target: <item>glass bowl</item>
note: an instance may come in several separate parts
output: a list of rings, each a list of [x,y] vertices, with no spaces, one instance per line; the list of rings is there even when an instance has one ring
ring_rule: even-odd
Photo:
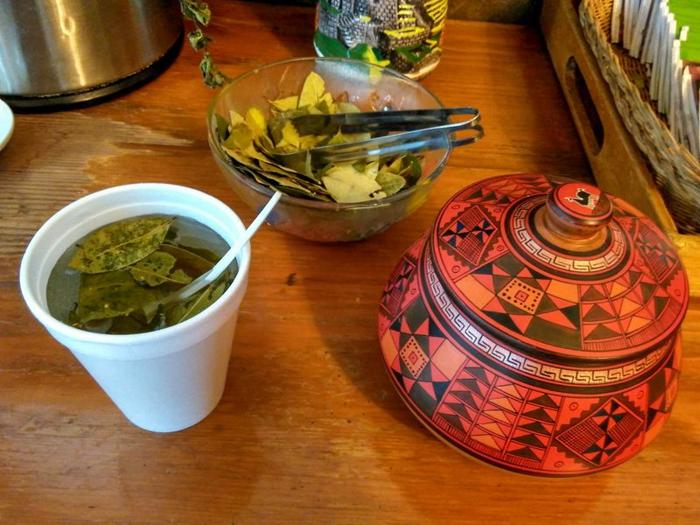
[[[422,85],[394,71],[355,60],[332,58],[300,58],[269,64],[240,75],[218,93],[210,104],[207,121],[209,145],[219,167],[239,197],[255,210],[259,210],[273,194],[271,190],[236,170],[219,144],[216,121],[216,114],[228,117],[230,109],[243,115],[253,105],[265,111],[269,106],[268,101],[299,94],[305,79],[312,70],[324,77],[327,91],[336,96],[343,92],[348,93],[348,100],[364,111],[411,109],[423,108],[434,109],[443,107],[438,98]],[[308,240],[324,242],[355,241],[364,239],[383,231],[420,207],[426,200],[432,185],[443,170],[451,151],[447,139],[445,148],[421,153],[423,174],[417,184],[386,198],[358,203],[331,203],[284,195],[267,221],[275,228]]]

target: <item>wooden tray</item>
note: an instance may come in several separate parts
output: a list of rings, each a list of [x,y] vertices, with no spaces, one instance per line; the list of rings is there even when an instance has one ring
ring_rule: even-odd
[[[578,18],[578,0],[544,0],[540,20],[540,25],[557,75],[597,183],[605,191],[622,197],[652,218],[671,238],[678,249],[689,274],[690,292],[693,297],[700,297],[700,235],[680,234],[653,179],[646,162],[623,123],[617,111],[607,84],[601,74],[596,60],[586,43]],[[697,272],[699,279],[693,278]]]

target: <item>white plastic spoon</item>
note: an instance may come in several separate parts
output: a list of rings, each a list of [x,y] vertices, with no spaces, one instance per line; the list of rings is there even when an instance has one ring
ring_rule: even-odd
[[[212,283],[231,265],[238,255],[240,251],[250,240],[268,216],[282,196],[282,192],[276,191],[257,216],[240,237],[235,242],[231,247],[211,269],[198,277],[188,284],[165,297],[163,300],[159,300],[156,304],[164,305],[184,300]]]

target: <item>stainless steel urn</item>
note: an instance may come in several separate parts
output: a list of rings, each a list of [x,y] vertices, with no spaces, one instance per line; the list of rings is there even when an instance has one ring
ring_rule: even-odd
[[[182,17],[179,11],[177,0],[3,0],[0,12],[0,97],[16,108],[71,104],[99,98],[132,86],[152,77],[164,69],[176,55],[182,38]]]

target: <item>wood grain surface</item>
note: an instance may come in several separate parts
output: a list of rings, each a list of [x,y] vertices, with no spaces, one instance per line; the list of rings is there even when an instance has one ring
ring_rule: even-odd
[[[481,107],[487,136],[481,143],[455,152],[427,202],[419,211],[383,234],[358,244],[315,245],[264,227],[255,237],[249,289],[241,309],[225,393],[214,413],[193,428],[173,434],[153,434],[128,423],[67,350],[54,341],[25,309],[18,287],[18,267],[25,245],[43,221],[72,200],[98,189],[138,181],[176,182],[205,191],[228,203],[248,223],[254,214],[237,199],[217,170],[206,144],[204,114],[212,93],[200,83],[195,53],[185,47],[174,65],[156,80],[129,94],[90,108],[54,113],[17,115],[15,135],[0,157],[0,523],[272,524],[276,523],[401,524],[436,523],[696,523],[700,515],[700,426],[697,407],[700,403],[700,303],[694,299],[684,327],[685,349],[681,387],[673,416],[657,440],[633,460],[611,471],[587,477],[561,480],[540,479],[502,471],[456,453],[421,427],[395,394],[384,371],[376,333],[376,312],[381,289],[404,249],[430,226],[442,203],[465,184],[490,176],[525,171],[588,179],[588,167],[540,35],[535,28],[450,21],[441,65],[423,82],[448,105],[469,104]],[[247,3],[212,1],[214,54],[227,72],[235,74],[274,60],[312,54],[313,10]]]

